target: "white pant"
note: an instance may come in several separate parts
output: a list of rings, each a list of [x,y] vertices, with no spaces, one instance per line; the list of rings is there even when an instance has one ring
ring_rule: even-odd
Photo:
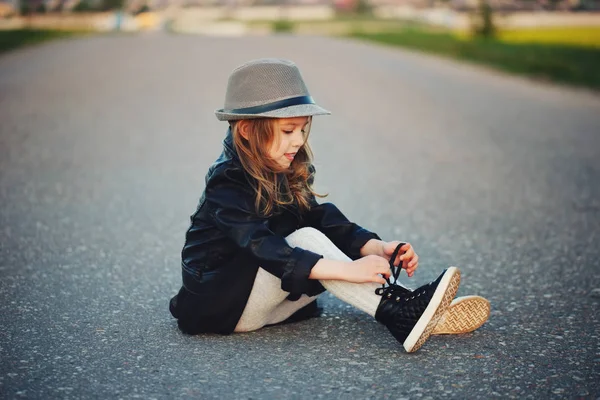
[[[263,269],[259,268],[250,296],[242,315],[236,327],[234,332],[246,332],[256,330],[266,325],[284,321],[295,312],[315,300],[317,296],[311,297],[303,295],[296,301],[291,301],[286,299],[289,294],[281,289],[281,280]],[[342,300],[364,311],[370,315],[374,316],[381,297],[375,294],[375,289],[381,285],[374,283],[367,283],[359,284],[336,280],[320,280],[321,284],[332,294]],[[297,247],[319,254],[328,259],[352,262],[352,261],[321,232],[313,228],[301,228],[285,238],[290,246]]]

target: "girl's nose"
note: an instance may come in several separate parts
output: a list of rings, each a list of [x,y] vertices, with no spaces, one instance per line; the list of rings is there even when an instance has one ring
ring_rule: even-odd
[[[292,142],[295,147],[301,147],[304,143],[304,134],[300,129],[294,136],[293,141],[294,142]]]

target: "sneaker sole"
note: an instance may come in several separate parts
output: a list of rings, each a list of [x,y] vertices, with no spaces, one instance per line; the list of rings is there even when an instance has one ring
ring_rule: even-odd
[[[449,267],[444,275],[427,307],[406,339],[403,344],[404,349],[408,352],[412,352],[416,351],[422,346],[432,333],[438,321],[449,306],[454,298],[458,289],[460,282],[460,271],[455,267]]]
[[[446,311],[439,320],[432,333],[433,334],[458,334],[472,332],[484,324],[488,319],[490,315],[490,304],[488,300],[479,296],[465,296],[454,299]]]

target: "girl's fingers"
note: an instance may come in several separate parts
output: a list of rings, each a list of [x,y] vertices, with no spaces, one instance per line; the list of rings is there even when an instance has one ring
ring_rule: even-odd
[[[400,260],[404,261],[404,260],[412,258],[414,255],[415,254],[413,249],[411,248],[413,247],[409,247],[400,257]]]
[[[396,266],[397,266],[401,263],[402,259],[402,253],[400,250],[393,261],[393,265]]]
[[[418,261],[419,257],[415,252],[411,244],[407,243],[401,247],[399,252],[393,262],[393,266],[401,266],[401,268],[406,270],[410,277],[415,273],[414,272],[418,265]],[[389,273],[385,275],[389,277]]]
[[[403,262],[403,268],[406,269],[407,269],[412,258],[406,258]]]
[[[411,249],[410,251],[405,254],[403,260],[403,264],[402,264],[404,269],[409,269],[415,264],[418,262],[418,255]]]
[[[414,274],[414,273],[418,267],[418,263],[413,266],[414,267],[410,267],[405,271],[410,274]]]
[[[387,278],[389,278],[391,275],[391,271],[389,267],[390,266],[386,266],[386,268],[385,268],[380,272],[378,273],[380,274]]]
[[[411,261],[409,262],[408,267],[410,268],[416,266],[417,263],[418,265],[418,259],[419,259],[418,255],[415,255]]]

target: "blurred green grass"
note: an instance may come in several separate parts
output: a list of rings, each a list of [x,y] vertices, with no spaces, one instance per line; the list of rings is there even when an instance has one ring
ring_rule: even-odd
[[[39,43],[50,40],[84,34],[84,32],[80,32],[61,30],[50,30],[28,29],[17,29],[13,30],[0,30],[0,54],[16,48],[28,45]]]
[[[549,80],[600,89],[600,49],[553,44],[521,43],[508,43],[493,39],[461,39],[450,33],[440,33],[411,29],[406,29],[395,32],[376,33],[354,32],[349,35],[354,38],[382,43],[388,45],[404,47],[437,54],[457,59],[488,65],[510,72],[528,75],[538,79]]]

